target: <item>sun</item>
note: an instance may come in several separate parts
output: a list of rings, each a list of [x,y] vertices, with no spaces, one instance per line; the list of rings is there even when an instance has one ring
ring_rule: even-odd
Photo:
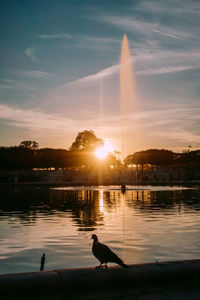
[[[101,160],[105,158],[108,154],[108,152],[104,147],[103,145],[102,147],[98,148],[94,153],[97,158]]]
[[[96,150],[94,153],[97,158],[101,160],[105,159],[109,153],[113,152],[114,149],[111,143],[107,140],[106,140],[104,144],[104,146],[100,147],[97,149]]]

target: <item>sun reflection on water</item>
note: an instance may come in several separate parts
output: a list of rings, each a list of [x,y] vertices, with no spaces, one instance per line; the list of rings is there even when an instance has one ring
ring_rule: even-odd
[[[103,193],[104,191],[103,190],[99,190],[99,206],[100,212],[104,213],[102,212],[104,212],[104,208]]]

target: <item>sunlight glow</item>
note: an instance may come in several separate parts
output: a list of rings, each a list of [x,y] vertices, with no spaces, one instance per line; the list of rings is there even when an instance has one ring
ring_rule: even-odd
[[[94,153],[97,158],[101,160],[107,157],[108,154],[114,151],[114,149],[111,143],[107,140],[106,140],[104,144],[105,145],[97,149],[96,150]]]

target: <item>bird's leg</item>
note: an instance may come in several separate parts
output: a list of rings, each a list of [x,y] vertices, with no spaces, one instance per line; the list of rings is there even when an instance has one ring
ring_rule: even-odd
[[[104,267],[105,267],[106,270],[108,267],[106,262]]]

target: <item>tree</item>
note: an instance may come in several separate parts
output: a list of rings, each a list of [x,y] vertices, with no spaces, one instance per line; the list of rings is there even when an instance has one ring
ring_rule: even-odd
[[[34,168],[35,164],[35,151],[21,146],[16,146],[12,147],[1,147],[0,150],[0,168],[5,169],[29,169]]]
[[[92,130],[85,130],[83,131],[78,133],[78,134],[75,140],[72,144],[69,150],[72,151],[85,151],[85,150],[89,151],[93,151],[98,147],[103,145],[104,143],[102,139],[96,137],[96,136]]]
[[[22,141],[19,146],[22,147],[27,148],[25,149],[29,149],[36,150],[38,147],[39,149],[39,144],[35,141],[28,140],[26,141]]]
[[[185,152],[178,155],[177,154],[176,162],[185,164],[190,163],[200,163],[200,150],[195,150],[193,151]]]
[[[148,149],[150,150],[140,151],[135,153],[126,157],[126,158],[124,161],[126,165],[134,164],[138,165],[137,164],[143,165],[145,164],[156,165],[168,165],[173,163],[173,161],[175,154],[171,151],[163,149]]]

